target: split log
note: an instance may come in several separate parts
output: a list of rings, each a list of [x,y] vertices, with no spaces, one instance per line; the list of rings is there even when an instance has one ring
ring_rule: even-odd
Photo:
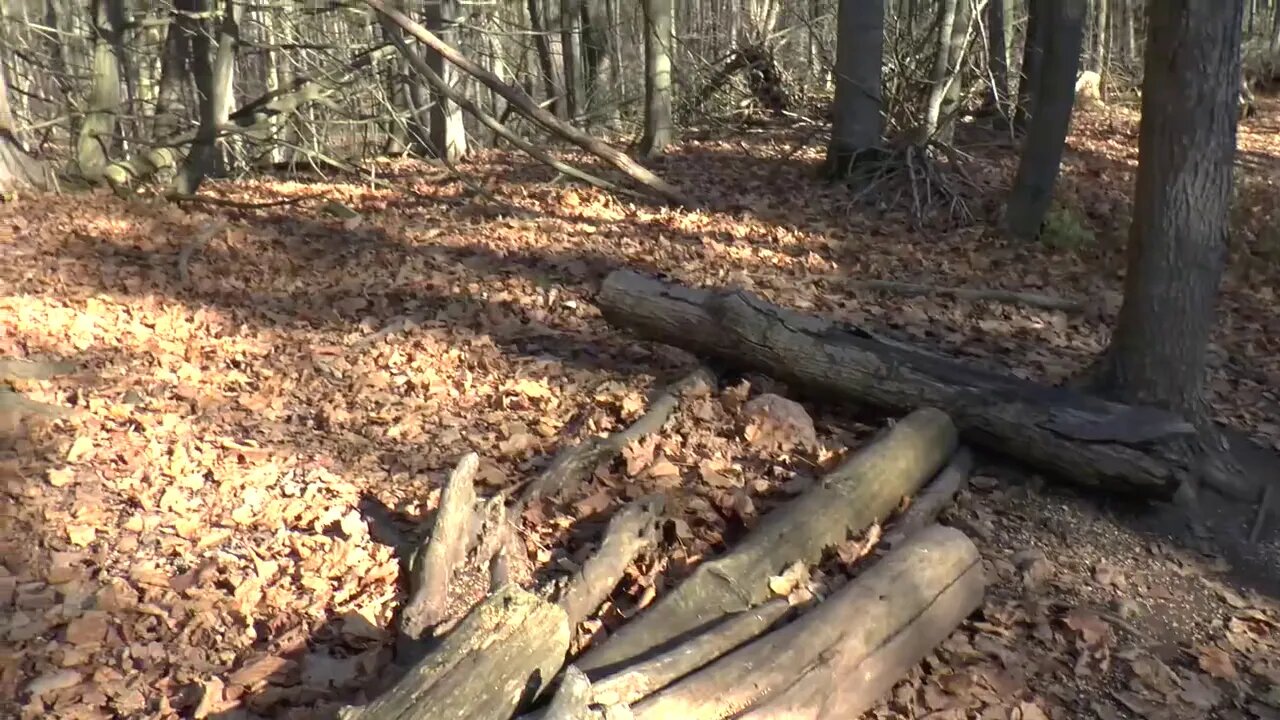
[[[786,599],[778,598],[750,610],[733,615],[716,626],[668,651],[593,683],[591,696],[595,703],[606,705],[630,705],[706,665],[746,642],[763,634],[789,612],[791,606]]]
[[[1195,428],[1178,416],[1153,408],[1123,405],[1062,388],[1045,386],[998,372],[984,370],[877,335],[862,328],[795,313],[741,291],[705,291],[662,282],[628,271],[615,271],[606,278],[597,301],[608,321],[645,337],[778,377],[830,398],[840,398],[894,412],[905,412],[925,404],[950,413],[966,440],[1033,465],[1066,482],[1130,495],[1169,499],[1184,481],[1206,471]],[[1219,489],[1252,497],[1257,489],[1214,483]]]
[[[859,280],[848,283],[850,287],[876,291],[910,297],[919,296],[939,296],[971,301],[986,300],[1012,305],[1071,312],[1083,309],[1084,303],[1077,301],[1048,295],[996,289],[982,289],[938,286],[887,280]]]
[[[605,437],[593,438],[559,452],[549,466],[523,493],[520,504],[522,506],[540,497],[550,497],[571,491],[599,465],[619,455],[627,445],[659,431],[677,407],[683,394],[699,387],[712,388],[715,384],[715,376],[708,370],[701,368],[661,391],[652,399],[644,415],[624,431]]]
[[[459,68],[502,97],[523,114],[557,136],[575,145],[609,164],[655,194],[677,205],[687,204],[684,195],[661,178],[619,150],[567,123],[533,101],[521,88],[507,84],[495,75],[471,60],[423,26],[382,0],[364,0],[365,4],[383,16],[391,20],[411,37]]]
[[[570,582],[559,600],[559,604],[566,613],[571,631],[599,607],[618,584],[626,570],[640,553],[655,545],[659,534],[658,521],[663,505],[661,497],[649,497],[628,504],[611,518],[599,550],[585,562],[581,569]]]
[[[684,720],[718,720],[729,717],[770,718],[853,718],[870,707],[981,604],[985,585],[980,557],[972,542],[958,530],[933,525],[871,566],[868,570],[798,620],[727,655],[632,708],[637,720],[680,718]]]
[[[432,528],[427,539],[414,555],[410,565],[410,585],[413,593],[401,611],[401,631],[411,640],[419,640],[427,630],[444,620],[447,608],[449,581],[454,570],[465,557],[473,534],[472,524],[475,517],[476,495],[474,487],[474,478],[478,469],[478,455],[469,452],[457,465],[444,485]]]
[[[442,641],[439,647],[419,662],[387,692],[365,706],[345,708],[338,713],[340,720],[455,720],[459,718],[509,718],[521,706],[533,699],[560,670],[569,646],[569,627],[563,610],[515,586],[507,585],[476,606]]]
[[[973,457],[968,448],[960,447],[946,466],[922,491],[912,498],[909,506],[896,521],[891,530],[882,538],[880,545],[886,548],[894,548],[929,525],[933,524],[942,511],[951,504],[955,496],[966,484],[973,466]]]
[[[626,665],[713,624],[734,613],[745,611],[770,599],[769,579],[797,561],[815,564],[826,551],[888,516],[903,498],[914,493],[945,464],[956,446],[956,431],[950,419],[941,410],[923,409],[908,415],[876,441],[853,455],[802,495],[765,516],[760,525],[724,556],[703,564],[658,603],[579,659],[577,665],[590,674]]]

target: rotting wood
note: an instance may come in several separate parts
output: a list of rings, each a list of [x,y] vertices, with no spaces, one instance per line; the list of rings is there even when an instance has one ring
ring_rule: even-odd
[[[456,720],[460,718],[508,718],[540,693],[561,668],[569,646],[569,627],[563,609],[515,586],[506,585],[473,608],[435,650],[410,669],[392,688],[364,706],[343,708],[338,714],[340,720]]]
[[[745,716],[759,718],[857,718],[981,604],[985,586],[981,560],[973,543],[959,530],[932,525],[872,565],[869,569],[801,618],[728,654],[632,708],[637,719],[722,720],[753,708]]]
[[[644,415],[623,431],[609,436],[592,438],[574,446],[566,448],[557,454],[547,469],[531,482],[522,495],[516,512],[535,499],[570,492],[600,464],[619,455],[628,444],[660,430],[678,406],[682,395],[699,387],[714,388],[716,376],[704,368],[700,368],[659,392],[651,401]]]
[[[707,664],[744,643],[763,634],[788,613],[791,604],[785,599],[779,598],[732,616],[715,626],[668,651],[603,678],[593,684],[592,695],[594,702],[604,705],[631,705]]]
[[[541,716],[541,720],[593,720],[599,716],[590,709],[592,689],[592,684],[585,674],[575,666],[571,665],[564,672],[560,683],[550,704]]]
[[[445,483],[429,536],[411,561],[410,578],[411,596],[402,609],[400,620],[401,631],[411,640],[418,640],[431,627],[444,620],[447,608],[449,583],[452,573],[465,557],[473,530],[476,501],[474,482],[479,460],[475,453],[469,453],[461,459]]]
[[[1107,401],[1066,388],[1051,387],[970,365],[875,334],[863,328],[796,313],[764,301],[742,290],[704,291],[658,281],[630,271],[616,271],[607,277],[596,300],[609,322],[647,337],[746,368],[765,372],[831,399],[839,398],[893,412],[906,412],[925,404],[948,411],[968,442],[1029,463],[1056,478],[1079,485],[1137,496],[1168,499],[1184,481],[1206,473],[1195,427],[1168,412]],[[1211,479],[1215,488],[1251,500],[1259,491],[1246,479]]]
[[[912,498],[908,507],[895,522],[892,528],[879,542],[882,547],[893,548],[934,522],[943,510],[950,505],[961,488],[967,484],[973,465],[973,456],[968,448],[960,447],[948,463],[924,489]]]
[[[677,205],[686,205],[687,201],[683,193],[621,151],[567,123],[536,103],[520,88],[508,84],[464,55],[403,13],[380,0],[364,0],[366,5],[392,21],[410,36],[462,70],[502,97],[523,114],[557,136],[577,146],[609,164],[655,194]]]
[[[572,631],[592,613],[596,611],[617,585],[625,572],[639,554],[654,546],[659,536],[658,524],[664,503],[660,497],[652,496],[630,503],[614,514],[609,523],[599,550],[587,560],[571,580],[559,600],[559,604],[565,611]]]
[[[847,283],[848,287],[875,291],[910,297],[915,296],[940,296],[969,301],[991,301],[1011,305],[1030,307],[1039,309],[1072,312],[1084,309],[1084,303],[1069,299],[1042,294],[996,289],[985,289],[939,286],[888,280],[854,280]]]
[[[912,495],[946,463],[956,445],[956,430],[946,413],[926,407],[898,421],[892,429],[842,463],[803,494],[765,516],[760,525],[724,555],[701,565],[669,594],[576,661],[580,668],[591,675],[628,665],[734,613],[745,611],[770,599],[769,579],[797,561],[816,563],[827,548],[833,547],[891,514],[904,497]]]

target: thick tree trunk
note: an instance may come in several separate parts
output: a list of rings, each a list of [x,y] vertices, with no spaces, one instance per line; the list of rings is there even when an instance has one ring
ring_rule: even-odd
[[[1269,47],[1271,56],[1273,62],[1280,62],[1280,3],[1273,3],[1273,17]]]
[[[1122,51],[1124,55],[1125,64],[1134,63],[1138,57],[1135,24],[1134,0],[1121,0],[1120,10],[1121,14],[1120,29]]]
[[[0,192],[21,188],[33,187],[39,189],[46,189],[49,179],[49,174],[44,164],[27,153],[17,139],[15,124],[9,103],[6,69],[0,62]]]
[[[93,42],[92,83],[86,112],[77,141],[76,158],[80,175],[92,183],[101,179],[115,144],[114,135],[121,106],[121,70],[116,48],[120,46],[125,22],[122,0],[92,0]]]
[[[905,417],[877,442],[855,454],[800,497],[769,514],[759,526],[725,555],[702,565],[658,603],[579,659],[576,665],[588,673],[603,671],[632,663],[661,648],[768,600],[772,593],[767,580],[796,562],[818,563],[823,552],[890,515],[903,497],[911,496],[944,466],[956,446],[955,427],[945,413],[927,408]]]
[[[208,32],[198,33],[192,43],[192,65],[199,96],[200,124],[194,141],[184,163],[174,182],[173,191],[180,195],[190,195],[195,193],[204,179],[218,168],[219,160],[219,133],[229,117],[236,54],[239,42],[238,9],[234,0],[225,0],[217,27],[217,47],[211,47]]]
[[[1055,3],[1045,20],[1049,24],[1041,74],[1017,173],[1006,208],[1005,227],[1013,237],[1026,241],[1037,239],[1052,201],[1053,190],[1059,171],[1075,99],[1074,89],[1083,32],[1084,9],[1082,0],[1063,0]]]
[[[432,92],[429,114],[429,151],[436,157],[452,162],[459,160],[466,154],[467,146],[462,111],[457,105],[438,92]],[[425,14],[428,28],[445,42],[455,43],[457,34],[455,28],[460,10],[456,0],[428,0]],[[460,79],[457,69],[440,54],[428,48],[425,52],[428,65],[450,86],[457,86]]]
[[[672,53],[675,40],[673,22],[673,0],[642,0],[644,11],[645,96],[644,113],[644,129],[639,146],[640,155],[648,157],[661,154],[675,139],[673,116],[673,78]]]
[[[560,26],[563,68],[565,83],[566,107],[567,119],[571,122],[578,122],[583,114],[585,103],[585,90],[583,78],[582,55],[582,30],[580,5],[584,0],[560,0]]]
[[[928,404],[948,412],[969,442],[1029,463],[1062,481],[1117,493],[1151,497],[1170,497],[1186,477],[1200,469],[1188,446],[1196,437],[1195,428],[1176,415],[1151,408],[1133,407],[980,369],[873,334],[866,330],[793,313],[740,291],[710,292],[669,285],[623,270],[607,277],[597,301],[609,322],[647,337],[745,368],[763,371],[829,399],[841,399],[898,413]],[[1246,497],[1253,489],[1242,485],[1235,493]]]
[[[1108,66],[1110,51],[1109,47],[1110,37],[1109,29],[1110,17],[1110,0],[1096,0],[1095,6],[1094,29],[1095,44],[1093,58],[1090,68],[1101,76],[1105,76]]]
[[[990,86],[986,103],[989,108],[1006,113],[1009,106],[1009,60],[1010,38],[1007,25],[1012,13],[1012,0],[987,0],[987,15],[985,19],[987,36],[988,65]]]
[[[556,84],[554,65],[551,50],[551,45],[539,0],[527,0],[526,6],[529,15],[530,29],[534,36],[534,45],[545,94],[550,101],[551,112],[560,118],[565,116],[565,99]]]
[[[718,720],[727,717],[786,719],[858,718],[982,603],[985,586],[981,559],[973,543],[958,530],[934,525],[920,532],[906,544],[894,550],[800,619],[740,648],[634,707],[636,720]]]
[[[881,144],[883,128],[882,107],[882,73],[884,26],[884,5],[880,2],[863,2],[859,0],[839,0],[837,19],[837,56],[835,72],[835,92],[832,108],[832,135],[826,157],[826,170],[832,177],[842,177],[848,173],[860,153],[877,150]]]
[[[1124,303],[1101,369],[1100,386],[1120,399],[1167,408],[1198,418],[1205,409],[1203,394],[1206,350],[1214,322],[1216,299],[1226,254],[1236,136],[1241,30],[1240,1],[1164,0],[1150,3],[1137,180],[1129,244]]]
[[[1020,73],[1016,108],[1013,121],[1014,126],[1019,132],[1024,131],[1029,124],[1038,90],[1047,39],[1050,29],[1050,24],[1045,16],[1052,11],[1048,0],[1027,0],[1027,22]]]

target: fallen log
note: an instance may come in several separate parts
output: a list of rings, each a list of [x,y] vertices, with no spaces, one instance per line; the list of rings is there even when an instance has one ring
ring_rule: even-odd
[[[427,630],[444,620],[447,607],[449,583],[452,573],[465,557],[474,531],[476,498],[474,479],[478,469],[478,455],[469,452],[457,465],[445,483],[429,536],[413,557],[410,564],[410,583],[413,593],[402,609],[400,620],[401,630],[410,640],[419,640]]]
[[[590,675],[630,664],[734,613],[748,610],[771,598],[769,579],[796,562],[816,563],[825,551],[888,516],[904,497],[912,495],[945,464],[956,446],[956,431],[950,419],[940,411],[926,408],[908,415],[876,441],[853,455],[798,498],[765,516],[760,525],[724,556],[703,564],[652,607],[577,660],[578,667]]]
[[[1170,498],[1184,481],[1206,474],[1205,457],[1192,424],[1158,409],[1118,404],[1064,388],[1047,386],[978,368],[848,325],[791,312],[740,290],[707,291],[661,282],[630,271],[614,271],[606,279],[596,301],[609,322],[649,338],[790,381],[813,392],[899,413],[925,405],[940,408],[952,416],[966,441],[1029,463],[1066,482],[1135,496]],[[1219,490],[1252,498],[1257,488],[1209,478]]]
[[[976,301],[984,300],[1019,306],[1033,307],[1039,309],[1074,312],[1084,308],[1084,303],[1074,300],[1042,294],[1004,290],[938,286],[887,280],[855,280],[848,283],[850,287],[888,293],[907,297],[922,296],[933,296],[950,297],[961,300]]]
[[[909,506],[896,520],[890,531],[884,535],[880,542],[881,546],[891,549],[898,546],[924,528],[934,523],[943,510],[952,503],[956,494],[967,484],[973,465],[973,456],[967,447],[961,447],[953,456],[951,460],[923,490],[911,499]]]
[[[611,518],[598,551],[585,562],[569,583],[558,602],[565,611],[572,631],[600,606],[618,584],[626,570],[640,553],[655,545],[659,536],[658,521],[663,504],[660,497],[649,497],[631,503],[624,507]]]
[[[519,707],[533,699],[560,670],[569,646],[569,628],[563,609],[509,584],[479,603],[442,641],[439,647],[420,661],[389,690],[365,706],[344,708],[338,715],[341,720],[452,720],[459,718],[510,718]]]
[[[637,720],[680,718],[684,720],[720,720],[724,718],[854,718],[871,706],[981,604],[985,587],[981,559],[973,543],[958,530],[934,525],[922,531],[801,618],[725,656],[632,708]]]

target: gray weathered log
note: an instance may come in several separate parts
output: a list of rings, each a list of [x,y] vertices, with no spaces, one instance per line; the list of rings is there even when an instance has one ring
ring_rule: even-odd
[[[456,720],[460,718],[510,718],[520,706],[533,699],[560,670],[569,646],[569,628],[563,609],[515,586],[508,584],[473,608],[451,633],[444,637],[439,647],[416,665],[389,690],[367,705],[340,710],[339,720]]]
[[[789,611],[790,605],[786,599],[778,598],[741,613],[731,616],[719,624],[668,651],[601,679],[592,686],[592,697],[596,703],[604,705],[630,705],[702,667],[744,643],[765,633]]]
[[[711,388],[715,386],[715,375],[705,368],[699,369],[661,391],[651,400],[649,408],[641,418],[621,432],[609,436],[592,438],[559,452],[545,471],[531,483],[522,495],[517,510],[512,513],[519,515],[519,508],[540,497],[550,497],[573,490],[601,464],[619,455],[628,444],[660,430],[678,406],[683,394],[700,386]]]
[[[607,276],[597,301],[608,321],[638,334],[743,367],[766,372],[829,398],[841,398],[900,414],[926,404],[943,409],[953,417],[963,436],[974,444],[1023,460],[1062,480],[1103,490],[1148,497],[1170,498],[1183,480],[1203,471],[1201,457],[1191,450],[1196,428],[1173,415],[1149,408],[1136,408],[974,367],[852,326],[792,312],[742,291],[712,292],[665,283],[628,271],[617,271]]]
[[[443,620],[447,609],[449,580],[455,569],[465,557],[473,532],[476,502],[474,478],[478,468],[478,455],[470,453],[460,461],[445,483],[429,536],[412,560],[410,581],[411,595],[402,610],[400,621],[402,631],[409,639],[418,640],[430,628]]]
[[[578,625],[597,609],[618,584],[626,570],[640,553],[655,545],[659,536],[658,522],[663,508],[661,497],[648,497],[633,502],[624,507],[611,518],[599,550],[587,560],[570,582],[559,600],[559,605],[565,610],[571,629],[576,629]]]
[[[853,455],[802,495],[765,516],[762,523],[724,556],[703,564],[658,603],[579,659],[577,665],[590,674],[624,666],[678,641],[731,615],[751,608],[771,598],[769,579],[797,561],[816,563],[825,551],[891,514],[903,498],[913,494],[944,465],[956,446],[956,429],[942,411],[927,408],[908,415],[876,441]]]
[[[550,704],[541,716],[541,720],[596,720],[600,716],[590,708],[591,702],[592,684],[585,674],[575,666],[570,665],[565,671],[560,683]]]
[[[932,525],[886,556],[803,617],[731,653],[632,708],[637,719],[719,720],[730,717],[775,718],[855,718],[872,705],[981,604],[985,586],[981,560],[973,543],[958,530]]]
[[[973,465],[973,457],[968,448],[960,447],[944,469],[920,492],[912,498],[909,506],[894,523],[890,531],[883,536],[880,545],[886,548],[896,547],[929,525],[934,523],[942,510],[951,504],[959,490],[967,484]]]

